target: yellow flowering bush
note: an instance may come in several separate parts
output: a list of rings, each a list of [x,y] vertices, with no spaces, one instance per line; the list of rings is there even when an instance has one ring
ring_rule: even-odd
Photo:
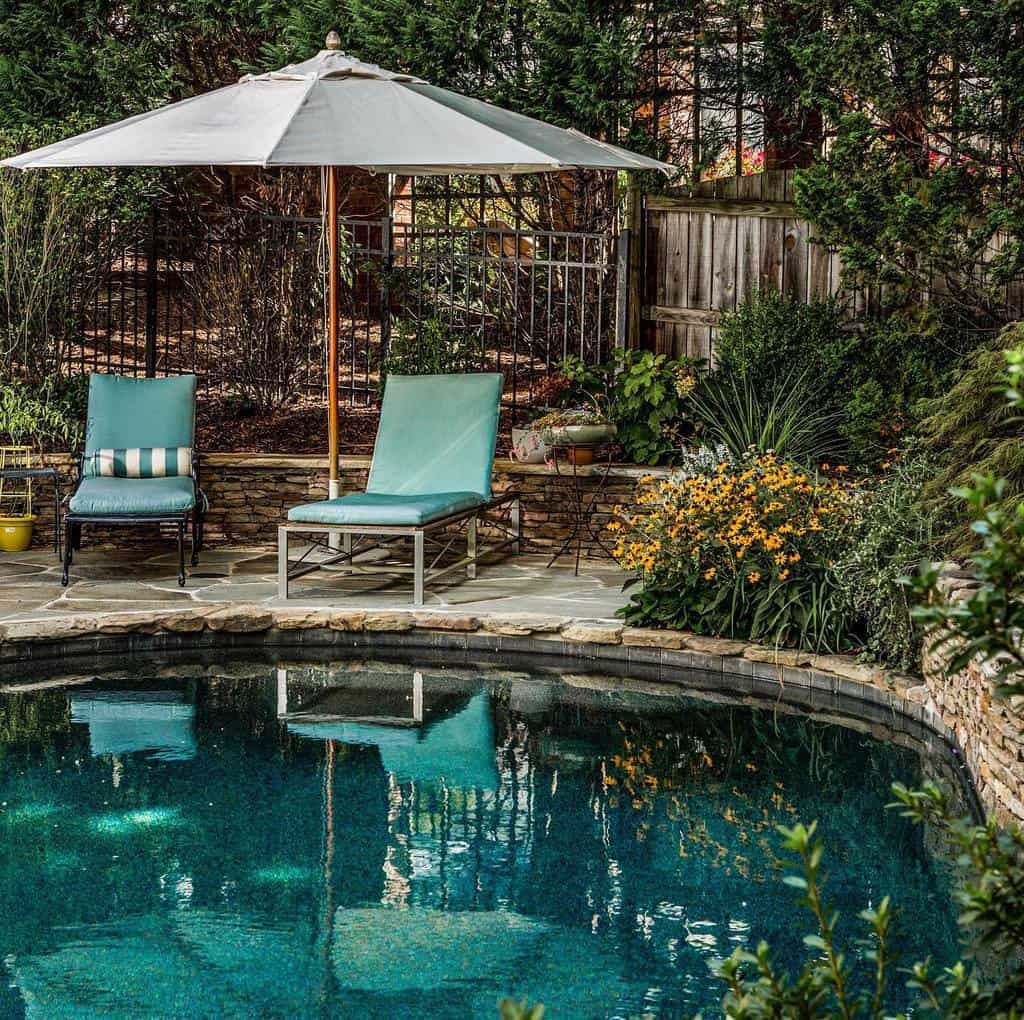
[[[849,622],[837,595],[833,565],[845,547],[861,499],[841,467],[829,475],[809,472],[766,453],[733,462],[726,460],[700,473],[659,480],[649,477],[641,481],[632,512],[621,511],[609,527],[616,537],[614,553],[621,566],[637,575],[638,587],[624,613],[629,622],[669,626],[707,634],[747,637],[771,643],[836,650],[847,644]]]

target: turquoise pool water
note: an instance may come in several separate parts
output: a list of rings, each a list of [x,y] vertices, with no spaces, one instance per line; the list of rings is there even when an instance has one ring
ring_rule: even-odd
[[[892,780],[915,781],[947,766],[912,747],[898,747],[844,726],[815,722],[774,707],[748,707],[593,677],[532,677],[510,672],[348,662],[333,666],[185,668],[168,677],[125,676],[0,697],[0,1017],[494,1017],[498,998],[508,994],[546,1002],[550,1018],[675,1017],[701,1009],[713,1016],[723,991],[709,975],[708,961],[767,938],[784,961],[800,959],[807,921],[780,880],[777,823],[817,819],[830,847],[828,895],[847,918],[890,891],[903,909],[898,940],[905,956],[949,959],[956,949],[944,868],[928,853],[928,836],[884,809]]]

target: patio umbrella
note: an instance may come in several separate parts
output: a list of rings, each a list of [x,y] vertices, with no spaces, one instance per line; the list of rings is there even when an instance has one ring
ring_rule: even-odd
[[[266,167],[314,166],[327,168],[325,201],[329,247],[327,327],[330,479],[332,497],[338,493],[338,290],[337,167],[416,176],[459,174],[523,174],[577,169],[672,172],[674,167],[572,131],[560,128],[432,85],[411,75],[392,72],[339,52],[340,37],[332,31],[323,50],[309,60],[268,73],[244,76],[238,83],[111,124],[5,160],[4,164],[19,169],[112,166],[183,166],[226,165]]]

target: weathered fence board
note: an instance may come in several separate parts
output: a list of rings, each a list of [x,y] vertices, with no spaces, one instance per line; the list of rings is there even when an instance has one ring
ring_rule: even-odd
[[[720,316],[761,290],[780,292],[802,302],[834,296],[844,302],[852,318],[874,313],[885,304],[886,292],[844,286],[840,255],[812,241],[813,226],[797,216],[793,198],[793,171],[777,172],[702,182],[691,197],[649,196],[644,205],[644,227],[647,237],[640,338],[641,345],[662,353],[711,359]],[[1019,276],[991,293],[991,316],[996,323],[1024,317],[1024,281]],[[922,285],[922,302],[941,296],[954,299],[965,283],[973,294],[981,292],[984,272],[975,263],[961,281],[938,274]],[[993,262],[1011,238],[999,236],[992,240],[980,263]]]

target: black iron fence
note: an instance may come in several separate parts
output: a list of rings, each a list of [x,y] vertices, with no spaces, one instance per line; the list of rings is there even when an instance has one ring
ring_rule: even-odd
[[[505,399],[515,409],[531,405],[538,381],[562,359],[573,354],[591,365],[606,361],[615,342],[617,287],[615,239],[612,234],[525,230],[499,226],[418,225],[392,221],[344,219],[339,223],[343,245],[340,315],[341,393],[350,404],[375,402],[385,371],[500,370],[506,378]],[[69,369],[141,376],[195,372],[206,391],[237,391],[271,401],[285,391],[317,396],[325,392],[323,317],[325,256],[319,219],[231,215],[187,226],[164,224],[155,212],[143,227],[120,237],[112,226],[97,226],[96,242],[110,247],[109,263],[87,287],[78,338],[68,351]]]

